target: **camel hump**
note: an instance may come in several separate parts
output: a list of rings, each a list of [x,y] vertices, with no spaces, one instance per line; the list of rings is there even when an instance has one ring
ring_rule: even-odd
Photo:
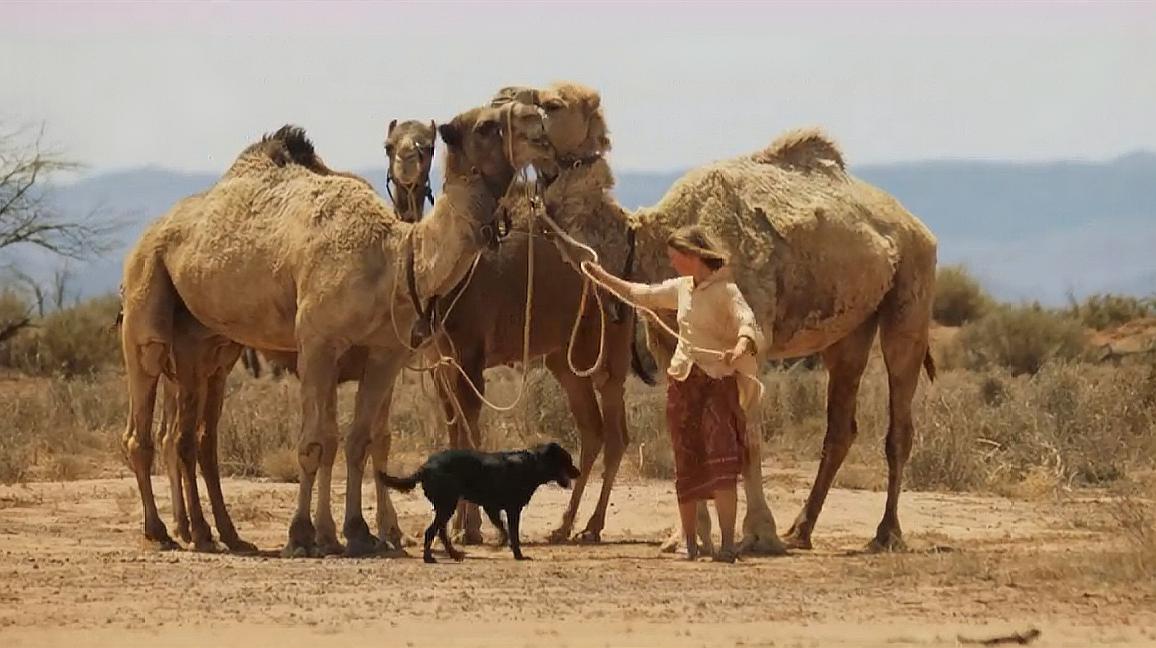
[[[290,162],[324,174],[328,170],[316,154],[313,144],[309,139],[304,128],[290,124],[286,124],[273,133],[263,136],[261,142],[263,149],[270,158],[280,166]]]
[[[834,166],[841,170],[845,170],[845,163],[842,153],[835,141],[817,128],[801,128],[789,131],[778,137],[767,148],[753,155],[755,161],[761,163],[783,163],[794,166],[805,167],[827,167]]]

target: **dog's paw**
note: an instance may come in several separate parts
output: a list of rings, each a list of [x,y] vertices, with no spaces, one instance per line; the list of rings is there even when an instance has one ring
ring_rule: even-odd
[[[427,553],[423,555],[423,561],[428,564],[436,564],[437,561],[432,554]]]
[[[532,561],[533,559],[532,557],[525,555],[519,555],[514,557],[516,558],[515,559],[519,561]]]

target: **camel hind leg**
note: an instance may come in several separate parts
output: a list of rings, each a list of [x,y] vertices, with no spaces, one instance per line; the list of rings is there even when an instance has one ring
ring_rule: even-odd
[[[213,540],[211,531],[201,506],[197,481],[197,440],[198,424],[201,420],[205,393],[205,389],[195,368],[188,366],[196,360],[181,357],[182,352],[178,350],[175,354],[180,386],[178,390],[177,429],[177,453],[185,498],[185,508],[188,514],[193,549],[202,552],[215,552],[219,549]]]
[[[912,402],[929,349],[930,306],[933,287],[929,286],[914,299],[902,301],[893,294],[885,301],[880,313],[881,346],[888,374],[890,419],[884,448],[888,464],[888,487],[884,515],[868,548],[887,551],[901,550],[905,547],[898,516],[898,503],[901,490],[903,469],[911,453],[914,434],[912,415]]]
[[[181,541],[187,544],[192,542],[188,512],[185,507],[184,489],[182,483],[178,443],[177,422],[177,384],[168,378],[164,378],[160,395],[162,406],[160,425],[158,433],[165,469],[170,485],[172,516],[177,535]]]
[[[157,259],[146,259],[143,264],[137,259],[130,259],[131,266],[125,274],[133,279],[141,276],[141,282],[126,282],[126,296],[121,331],[121,338],[129,400],[129,413],[122,442],[126,457],[134,473],[142,503],[145,545],[164,550],[177,549],[158,513],[151,481],[155,449],[152,427],[158,380],[168,362],[172,333],[172,316],[176,293],[167,274]]]
[[[866,366],[877,329],[877,316],[873,315],[854,331],[822,352],[822,359],[828,371],[827,400],[827,430],[824,440],[819,469],[805,504],[784,538],[789,548],[812,549],[811,535],[830,488],[837,473],[857,435],[856,410],[857,398],[861,378]]]
[[[227,377],[235,364],[241,347],[230,343],[218,351],[216,370],[208,377],[202,417],[202,427],[197,438],[197,458],[205,483],[215,524],[220,540],[232,553],[257,553],[257,546],[240,538],[225,503],[221,486],[218,453],[218,428],[222,411]]]

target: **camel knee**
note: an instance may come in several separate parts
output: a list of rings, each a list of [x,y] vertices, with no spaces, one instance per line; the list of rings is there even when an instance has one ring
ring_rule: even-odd
[[[319,469],[322,462],[324,449],[322,444],[318,442],[308,442],[302,444],[298,450],[298,458],[299,464],[303,472],[307,475],[314,475]]]
[[[150,377],[157,377],[162,373],[165,367],[169,349],[169,345],[159,341],[150,341],[138,346],[137,362],[141,369]]]

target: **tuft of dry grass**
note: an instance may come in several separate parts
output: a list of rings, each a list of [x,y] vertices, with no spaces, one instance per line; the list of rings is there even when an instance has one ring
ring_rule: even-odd
[[[287,448],[279,448],[266,454],[262,460],[261,471],[262,475],[275,482],[286,483],[298,483],[300,473],[300,465],[297,451]]]
[[[1040,497],[1074,487],[1112,485],[1156,469],[1156,365],[1105,366],[1052,360],[1033,375],[1016,375],[1002,368],[944,371],[934,384],[922,383],[913,406],[917,437],[905,475],[905,487],[919,490],[988,491],[1019,497]],[[92,376],[72,378],[1,377],[0,410],[0,481],[79,478],[103,466],[122,464],[119,441],[127,408],[123,376],[106,370]],[[225,474],[291,481],[297,477],[296,443],[300,428],[301,403],[296,380],[252,379],[237,371],[230,379],[220,430],[220,459]],[[767,389],[763,404],[749,417],[750,432],[761,435],[763,451],[778,462],[819,458],[826,426],[826,373],[799,365],[787,370],[768,370],[762,377]],[[576,453],[579,438],[564,394],[546,370],[536,365],[529,372],[522,402],[511,413],[482,412],[483,446],[491,449],[524,447],[545,439],[558,439]],[[861,383],[857,415],[859,435],[835,483],[843,488],[881,489],[886,471],[883,442],[888,423],[887,379],[882,363],[874,357]],[[443,412],[430,384],[406,373],[396,387],[390,419],[393,456],[411,458],[445,447],[448,437]],[[627,385],[627,417],[631,440],[626,465],[641,476],[668,479],[673,475],[673,455],[665,426],[665,390],[632,380]],[[503,368],[487,372],[487,396],[500,403],[512,403],[520,391],[519,372]],[[352,416],[355,384],[339,389],[339,426],[344,433]]]

